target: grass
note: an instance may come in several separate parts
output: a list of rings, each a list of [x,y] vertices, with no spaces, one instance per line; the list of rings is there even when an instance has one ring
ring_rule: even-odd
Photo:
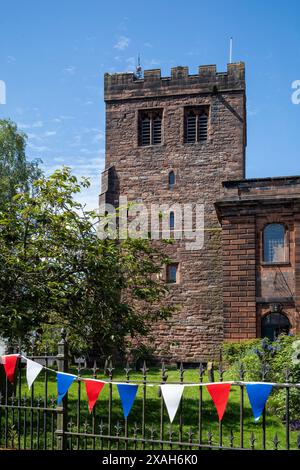
[[[182,425],[183,441],[189,442],[188,432],[193,431],[193,441],[198,442],[199,387],[186,387],[183,394],[182,407],[183,427]],[[234,435],[233,446],[239,446],[240,438],[240,388],[232,386],[227,407],[222,423],[223,439],[223,445],[230,446],[230,432]],[[160,421],[161,399],[158,394],[159,386],[146,387],[145,423],[146,427],[146,436],[150,437],[150,427],[155,430],[155,438],[160,439]],[[203,387],[203,396],[202,441],[207,444],[208,439],[208,433],[212,432],[212,444],[219,445],[219,424],[216,411],[211,399],[205,387]],[[252,431],[255,436],[255,449],[262,449],[262,421],[255,423],[247,396],[245,391],[244,418],[244,446],[250,449],[250,438]],[[274,449],[273,440],[276,433],[279,441],[279,449],[285,449],[285,427],[278,417],[270,414],[267,406],[266,421],[266,449]],[[134,404],[128,419],[128,436],[133,437],[134,427],[138,427],[137,438],[141,437],[143,396],[143,387],[140,386]],[[104,425],[103,434],[107,434],[109,391],[109,386],[105,385],[96,404],[96,434],[99,434],[99,425],[102,418]],[[116,435],[117,422],[121,427],[118,434],[123,437],[125,424],[117,387],[112,386],[112,434]],[[93,424],[93,415],[88,414],[87,399],[84,384],[80,383],[81,392],[80,409],[80,431],[91,433]],[[73,423],[69,430],[76,431],[77,411],[78,383],[76,382],[69,388],[69,420]],[[74,436],[73,444],[89,449],[95,441],[97,447],[101,445],[105,448],[107,444],[106,440],[80,438],[79,443]],[[35,401],[39,395],[44,399],[44,377],[42,372],[34,385],[34,395]],[[55,373],[48,373],[48,397],[57,397]],[[184,382],[199,382],[198,370],[187,370],[184,375]],[[179,437],[179,414],[178,412],[172,425],[173,441],[177,441]],[[161,372],[157,369],[149,371],[147,375],[147,381],[161,381]],[[166,410],[164,410],[164,439],[169,440],[170,425]],[[170,368],[167,373],[169,382],[179,380],[179,371]],[[114,370],[113,381],[124,381],[124,371]],[[298,432],[290,432],[291,448],[296,449]],[[34,446],[37,447],[37,438],[36,434],[37,416],[35,415],[33,420],[34,436]],[[25,371],[23,371],[22,380],[22,394],[28,393],[25,376]],[[141,380],[141,373],[131,372],[129,381]],[[82,377],[92,377],[91,371],[82,371]],[[97,378],[107,380],[104,375],[99,374]],[[116,449],[118,438],[111,447]],[[230,380],[229,376],[225,373],[224,380]],[[49,421],[46,427],[50,433]],[[119,448],[125,448],[122,441]],[[203,381],[209,381],[205,375]],[[41,414],[41,424],[44,416]],[[69,371],[76,374],[76,370]],[[3,429],[3,425],[0,420],[0,425]],[[49,443],[51,439],[50,434],[48,439]],[[2,445],[3,443],[3,431],[2,432]]]

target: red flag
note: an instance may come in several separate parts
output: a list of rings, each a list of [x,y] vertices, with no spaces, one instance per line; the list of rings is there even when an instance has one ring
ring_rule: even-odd
[[[83,380],[85,381],[86,391],[88,399],[88,403],[89,411],[91,412],[105,383],[105,382],[98,381],[94,380]]]
[[[219,421],[221,421],[225,412],[228,400],[231,387],[231,384],[214,384],[210,385],[207,385],[206,387],[213,401],[217,411],[219,419]]]
[[[7,377],[10,382],[13,383],[14,376],[16,364],[18,359],[19,355],[15,354],[17,355],[8,355],[2,356],[2,361],[5,371]]]

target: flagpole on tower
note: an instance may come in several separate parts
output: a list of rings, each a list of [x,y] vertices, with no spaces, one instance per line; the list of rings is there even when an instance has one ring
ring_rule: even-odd
[[[230,45],[229,60],[230,65],[232,62],[233,44],[233,37],[230,37]]]

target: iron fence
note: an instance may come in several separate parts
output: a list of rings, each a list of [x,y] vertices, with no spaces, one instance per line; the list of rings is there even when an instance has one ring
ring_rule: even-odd
[[[24,364],[19,360],[17,372],[16,387],[11,387],[6,378],[4,388],[0,397],[0,447],[21,449],[96,450],[136,450],[140,449],[155,450],[163,450],[264,449],[300,449],[300,432],[292,430],[290,416],[290,393],[300,393],[300,386],[289,382],[290,377],[287,370],[286,383],[273,385],[275,390],[282,389],[284,402],[284,422],[275,426],[273,417],[265,409],[260,424],[253,424],[250,408],[246,406],[245,395],[244,370],[240,368],[240,381],[236,381],[231,387],[236,401],[227,405],[232,409],[228,419],[218,422],[213,408],[204,396],[206,390],[201,386],[189,387],[182,398],[174,423],[170,424],[159,385],[166,383],[189,384],[185,379],[187,373],[181,364],[177,372],[169,372],[163,363],[153,379],[145,363],[138,373],[127,365],[123,372],[123,380],[120,380],[120,372],[115,370],[111,364],[105,369],[107,383],[105,399],[98,401],[91,414],[87,413],[87,405],[83,390],[83,382],[78,380],[63,400],[61,406],[56,405],[57,396],[55,392],[55,375],[45,368],[38,383],[33,385],[28,396]],[[139,393],[128,419],[123,418],[115,391],[114,380],[116,372],[118,381],[139,383]],[[64,337],[58,345],[58,355],[51,355],[46,351],[44,355],[29,354],[28,358],[38,361],[47,367],[52,364],[58,371],[68,372],[67,347]],[[88,370],[79,363],[75,373],[80,377],[100,378],[96,362],[93,368]],[[207,376],[206,365],[200,364],[197,370],[198,383],[205,383]],[[218,371],[218,381],[223,381],[224,371],[221,364]],[[262,367],[262,381],[266,380],[266,369]]]

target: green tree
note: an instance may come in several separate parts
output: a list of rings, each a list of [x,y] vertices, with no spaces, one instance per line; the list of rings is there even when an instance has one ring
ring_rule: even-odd
[[[33,181],[37,179],[41,175],[41,171],[38,166],[39,160],[27,161],[25,150],[27,137],[25,133],[19,131],[16,124],[9,120],[0,120],[0,199],[0,206],[11,200],[18,190],[25,191],[29,191],[32,186]]]
[[[89,184],[87,180],[78,181],[68,168],[64,168],[47,177],[43,176],[33,183],[34,195],[27,192],[19,193],[14,196],[11,204],[0,212],[0,327],[3,336],[10,339],[26,339],[32,331],[44,331],[50,328],[65,328],[75,349],[82,351],[95,347],[105,355],[124,348],[127,337],[147,334],[154,321],[166,318],[171,314],[171,309],[164,304],[166,288],[159,275],[163,264],[168,261],[161,252],[153,248],[148,240],[128,239],[121,242],[114,240],[101,240],[97,235],[98,214],[93,211],[86,211],[83,205],[75,201],[76,194]]]

